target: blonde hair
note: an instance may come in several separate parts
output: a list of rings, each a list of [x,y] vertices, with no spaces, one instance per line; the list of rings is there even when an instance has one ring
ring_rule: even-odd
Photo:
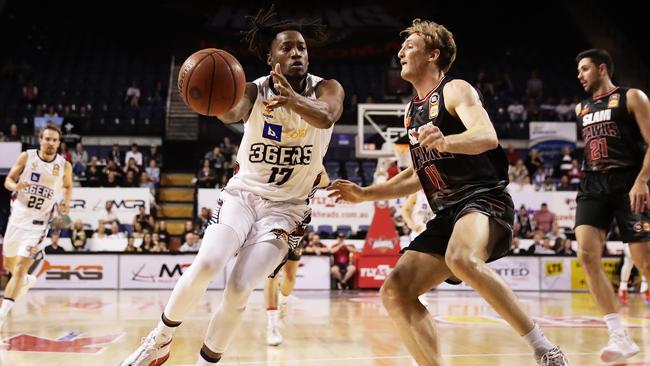
[[[407,36],[416,33],[421,34],[425,41],[427,51],[432,51],[437,48],[440,52],[437,62],[437,66],[444,72],[448,72],[456,57],[456,52],[457,50],[453,34],[443,26],[432,21],[428,21],[419,19],[414,19],[411,25],[399,33]]]

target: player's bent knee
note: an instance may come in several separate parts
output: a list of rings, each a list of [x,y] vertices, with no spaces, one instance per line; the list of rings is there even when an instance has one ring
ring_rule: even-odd
[[[601,264],[601,256],[602,258],[601,252],[602,248],[595,250],[591,248],[586,248],[581,246],[578,251],[578,257],[585,267],[596,267],[600,268]]]
[[[455,274],[470,274],[476,271],[479,264],[479,260],[474,256],[463,250],[451,250],[449,248],[445,256],[445,262],[451,271]]]

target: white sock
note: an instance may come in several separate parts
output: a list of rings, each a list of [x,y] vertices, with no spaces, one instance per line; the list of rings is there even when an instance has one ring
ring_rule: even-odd
[[[10,299],[4,298],[0,307],[0,317],[7,317],[9,312],[13,306],[14,305],[14,301]]]
[[[267,316],[267,323],[269,327],[272,327],[277,325],[279,321],[279,310],[275,309],[271,310],[266,310]]]
[[[604,316],[603,318],[607,325],[608,329],[610,333],[615,332],[619,332],[624,333],[625,331],[620,315],[617,313],[612,313]]]
[[[619,285],[619,291],[627,291],[628,289],[628,282],[626,281],[621,281]]]
[[[537,324],[535,324],[533,329],[527,334],[522,337],[526,340],[534,351],[536,356],[540,356],[544,354],[556,346],[550,342],[543,333]]]
[[[156,330],[156,337],[157,339],[159,335],[160,336],[162,341],[166,341],[173,337],[174,334],[180,325],[175,327],[171,327],[166,325],[161,319],[158,323],[155,332]]]
[[[641,287],[640,288],[640,292],[644,292],[648,290],[648,286],[647,281],[645,277],[646,276],[642,277]]]
[[[289,296],[287,296],[283,295],[281,291],[279,291],[278,296],[278,303],[281,304],[286,304],[288,301]]]

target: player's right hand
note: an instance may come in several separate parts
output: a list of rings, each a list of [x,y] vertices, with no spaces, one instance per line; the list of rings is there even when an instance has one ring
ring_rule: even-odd
[[[16,185],[14,192],[18,192],[24,189],[29,187],[30,185],[28,182],[24,181],[19,181]]]
[[[344,201],[352,203],[359,203],[365,201],[365,196],[363,188],[352,182],[346,180],[338,179],[329,185],[326,189],[332,192],[327,196],[335,198],[335,202],[339,202]]]

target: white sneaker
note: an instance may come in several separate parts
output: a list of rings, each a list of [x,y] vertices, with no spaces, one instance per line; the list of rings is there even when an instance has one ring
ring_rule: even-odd
[[[536,360],[539,366],[569,366],[569,362],[567,358],[560,349],[556,346],[548,351]]]
[[[25,283],[20,287],[15,297],[15,300],[17,300],[26,294],[28,290],[32,288],[36,283],[37,281],[37,277],[33,275],[27,274],[29,275],[26,275]]]
[[[267,345],[272,346],[278,346],[282,343],[283,339],[283,338],[280,332],[279,326],[276,324],[272,325],[267,326]]]
[[[160,366],[168,360],[170,353],[170,347],[172,339],[173,338],[157,340],[153,331],[145,338],[143,338],[140,347],[122,362],[119,366]]]
[[[633,342],[625,332],[609,332],[609,338],[608,345],[601,350],[600,355],[601,360],[606,363],[613,362],[629,358],[640,352],[640,348]]]

